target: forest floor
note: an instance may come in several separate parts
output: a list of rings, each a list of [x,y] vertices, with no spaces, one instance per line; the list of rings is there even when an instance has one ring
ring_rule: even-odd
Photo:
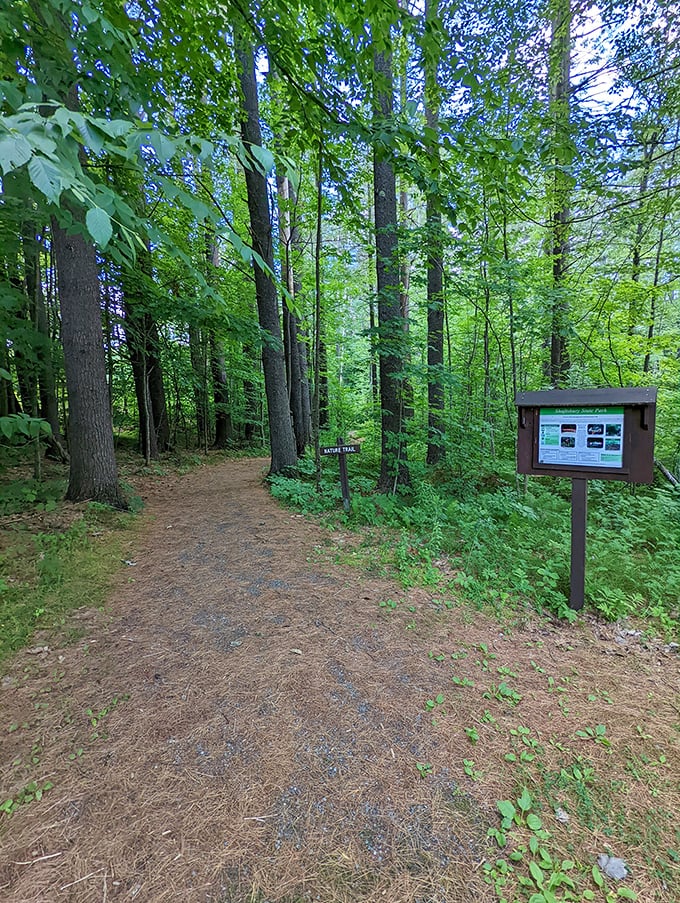
[[[408,589],[364,569],[337,563],[362,535],[333,531],[276,505],[263,485],[264,459],[232,461],[143,482],[145,511],[105,610],[83,609],[73,614],[71,637],[41,636],[10,660],[0,690],[0,778],[4,795],[22,803],[0,817],[0,900],[22,901],[268,901],[484,903],[502,898],[506,871],[524,900],[544,884],[560,899],[573,879],[581,901],[635,889],[641,902],[680,900],[678,654],[619,625],[585,619],[572,627],[532,616],[504,624],[431,588]],[[592,867],[603,852],[625,858],[630,874],[624,882],[605,879]],[[503,850],[486,832],[501,828],[498,800],[514,800],[515,819]]]

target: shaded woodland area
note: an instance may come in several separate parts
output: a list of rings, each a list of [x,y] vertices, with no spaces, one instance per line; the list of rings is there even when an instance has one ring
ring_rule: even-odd
[[[5,0],[0,6],[0,652],[4,719],[0,726],[0,888],[20,899],[118,899],[376,903],[623,900],[675,903],[680,897],[677,658],[680,648],[680,18],[674,0],[419,0],[284,0]],[[655,482],[647,487],[592,479],[588,486],[586,608],[579,616],[570,607],[570,480],[516,475],[517,392],[601,387],[658,387]],[[341,438],[362,450],[350,458],[351,510],[341,507],[337,459],[320,455]],[[621,420],[587,424],[587,448],[621,449]],[[565,420],[564,445],[574,449],[576,425]]]
[[[513,456],[515,391],[549,386],[660,385],[661,399],[658,455],[672,476],[678,469],[678,115],[680,103],[676,21],[666,3],[491,3],[481,11],[468,3],[384,4],[227,4],[216,11],[208,4],[76,2],[26,0],[2,11],[1,219],[2,429],[5,439],[43,431],[53,454],[71,458],[68,496],[120,503],[112,436],[135,433],[147,462],[177,443],[207,447],[269,441],[273,473],[288,469],[321,435],[354,432],[379,448],[379,487],[387,491],[410,481],[409,461],[440,465],[459,475]]]

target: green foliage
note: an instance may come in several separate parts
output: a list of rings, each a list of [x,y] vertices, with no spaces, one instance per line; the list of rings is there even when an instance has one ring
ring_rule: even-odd
[[[7,576],[0,583],[0,661],[29,642],[36,628],[49,629],[62,625],[69,610],[83,606],[95,606],[103,602],[111,576],[120,566],[120,529],[129,523],[129,516],[108,509],[103,513],[88,511],[63,532],[46,532],[33,535],[18,530],[0,552],[0,571]],[[106,530],[106,543],[98,538]]]
[[[57,479],[41,481],[33,479],[24,479],[2,484],[0,491],[0,516],[10,515],[26,510],[51,512],[56,509],[59,501],[63,498],[66,486],[66,479]]]
[[[51,435],[51,430],[50,425],[44,420],[40,418],[30,416],[22,413],[18,413],[0,417],[0,434],[7,440],[13,443],[24,440],[34,440]]]
[[[19,808],[29,804],[34,801],[39,802],[45,793],[53,788],[54,784],[49,780],[42,782],[32,780],[12,796],[4,800],[0,805],[0,814],[9,817]]]
[[[570,509],[567,481],[533,480],[525,496],[503,483],[492,490],[471,492],[466,498],[447,498],[448,483],[436,488],[426,480],[417,481],[411,494],[387,495],[367,491],[371,482],[362,477],[354,477],[352,511],[347,525],[397,530],[397,538],[389,543],[390,564],[406,583],[431,580],[433,563],[444,555],[456,571],[449,584],[452,592],[500,612],[505,608],[529,604],[572,620],[574,613],[569,609]],[[586,592],[588,603],[610,621],[630,614],[655,619],[667,634],[677,630],[677,600],[680,596],[680,495],[668,487],[631,490],[625,485],[590,481],[590,492]],[[311,514],[338,508],[339,490],[330,477],[323,476],[321,494],[306,479],[275,478],[271,483],[274,495]],[[510,704],[517,703],[506,681],[501,681],[496,689]]]

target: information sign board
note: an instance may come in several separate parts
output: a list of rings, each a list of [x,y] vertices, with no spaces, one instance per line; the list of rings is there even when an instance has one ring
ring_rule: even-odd
[[[550,390],[519,393],[516,398],[518,413],[517,461],[519,473],[646,483],[652,482],[654,465],[653,448],[657,389],[650,387],[622,388],[575,390]]]
[[[633,483],[651,483],[653,479],[654,457],[654,431],[657,390],[653,386],[580,390],[550,390],[519,393],[516,397],[518,416],[517,464],[519,473],[535,475],[569,477],[572,482],[570,608],[578,610],[584,605],[585,583],[587,507],[587,479],[624,480]]]
[[[624,407],[551,407],[539,408],[538,457],[539,464],[592,468],[623,468],[623,447]]]

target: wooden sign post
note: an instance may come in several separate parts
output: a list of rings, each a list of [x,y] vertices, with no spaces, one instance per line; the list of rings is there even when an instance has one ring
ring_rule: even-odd
[[[336,446],[324,447],[319,448],[320,454],[326,456],[337,456],[339,461],[340,480],[344,511],[349,512],[350,508],[350,494],[347,469],[346,454],[360,453],[360,445],[356,444],[344,444],[342,437],[338,437],[338,441]]]
[[[570,609],[579,610],[584,606],[585,590],[587,505],[587,479],[621,480],[633,483],[652,483],[654,460],[653,451],[657,389],[636,387],[580,390],[551,390],[519,393],[515,400],[518,410],[517,469],[522,474],[561,476],[572,478]]]

